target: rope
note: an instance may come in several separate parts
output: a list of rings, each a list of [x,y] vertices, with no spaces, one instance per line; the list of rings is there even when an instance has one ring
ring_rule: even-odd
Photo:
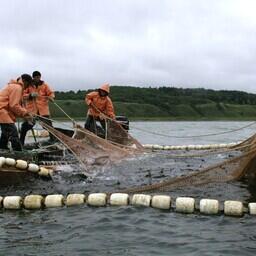
[[[67,117],[71,120],[74,125],[76,124],[75,120],[68,115],[54,100],[52,100],[53,104],[57,106]]]
[[[227,149],[220,151],[216,150],[212,151],[208,151],[201,154],[184,154],[170,155],[169,158],[192,158],[201,157],[205,156],[218,154],[229,153],[233,151],[237,151],[251,146],[255,144],[253,143],[247,145],[236,147],[232,147],[231,149]]]
[[[185,136],[176,136],[165,134],[154,132],[149,131],[145,129],[136,127],[137,126],[132,126],[132,128],[151,134],[164,137],[175,138],[181,139],[186,138],[195,138],[202,137],[213,136],[220,135],[224,134],[231,133],[244,129],[256,124],[256,121],[249,124],[239,128],[223,132],[217,133],[203,134],[199,135]]]

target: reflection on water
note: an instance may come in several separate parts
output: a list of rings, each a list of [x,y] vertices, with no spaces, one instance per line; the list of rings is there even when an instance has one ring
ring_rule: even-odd
[[[175,255],[179,254],[204,255],[254,255],[256,248],[254,227],[256,219],[251,216],[246,216],[240,219],[221,216],[184,215],[166,211],[161,211],[149,208],[119,207],[94,208],[85,206],[57,209],[50,209],[38,211],[0,211],[0,255],[121,255]],[[77,166],[59,167],[59,170],[51,182],[40,179],[32,179],[22,183],[19,186],[0,188],[1,195],[19,194],[24,195],[34,193],[42,194],[99,191],[112,191],[136,185],[149,184],[160,181],[166,178],[188,173],[220,161],[229,156],[222,155],[191,159],[175,159],[170,157],[170,152],[146,154],[136,159],[125,160],[121,163],[110,168],[99,169],[91,179],[86,179],[81,168]],[[184,136],[222,132],[241,127],[250,122],[131,122],[131,134],[143,143],[168,145],[195,144],[227,143],[245,139],[254,133],[254,126],[234,133],[213,137],[206,137],[178,139],[153,135],[149,133],[145,133],[135,128],[142,128],[152,132],[167,134],[171,136]],[[172,197],[179,196],[193,196],[197,198],[216,198],[222,202],[228,199],[247,201],[256,200],[256,193],[254,184],[248,185],[242,182],[232,182],[225,184],[210,184],[198,187],[182,188],[169,192]],[[71,124],[63,123],[59,126],[64,127]]]

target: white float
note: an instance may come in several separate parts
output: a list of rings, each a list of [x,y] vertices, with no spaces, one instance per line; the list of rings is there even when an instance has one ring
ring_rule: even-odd
[[[11,166],[15,166],[16,164],[16,163],[15,159],[11,158],[6,158],[5,160],[5,164]]]
[[[142,146],[146,149],[152,149],[152,145],[150,144],[146,144]]]
[[[124,206],[128,205],[129,201],[129,195],[125,193],[113,193],[112,195],[111,193],[110,200],[110,205],[115,206]]]
[[[43,204],[43,198],[44,200],[43,196],[39,195],[29,195],[27,196],[26,196],[23,203],[25,208],[28,209],[41,209]]]
[[[27,169],[28,165],[27,161],[21,160],[16,160],[16,168],[24,170]]]
[[[54,194],[56,195],[49,195],[45,197],[45,199],[44,203],[47,208],[55,207],[59,207],[63,206],[64,199],[63,195],[59,194]]]
[[[3,200],[3,207],[6,209],[20,209],[22,205],[22,197],[18,196],[6,196]]]
[[[44,167],[40,167],[40,171],[37,173],[41,176],[48,177],[52,175],[52,170],[50,170]]]
[[[0,196],[0,209],[2,207],[3,197]]]
[[[149,207],[151,202],[151,195],[141,194],[134,194],[132,197],[131,204],[137,206],[144,206]]]
[[[219,211],[219,201],[214,199],[201,199],[200,202],[200,212],[204,214],[217,214]]]
[[[185,213],[193,213],[195,209],[195,199],[190,197],[178,197],[176,200],[176,212]]]
[[[153,149],[158,150],[163,150],[163,146],[159,145],[155,144],[157,145],[153,145]]]
[[[40,167],[38,165],[31,163],[29,163],[28,166],[28,171],[33,172],[39,172]]]
[[[104,193],[92,193],[91,195],[90,193],[87,199],[87,203],[91,206],[105,206],[107,202],[107,195]]]
[[[256,203],[250,203],[248,204],[249,212],[251,215],[256,215]]]
[[[69,194],[66,199],[66,202],[65,203],[67,206],[80,205],[85,203],[85,198],[86,198],[84,194]]]
[[[224,214],[230,216],[242,216],[243,214],[243,206],[242,202],[238,201],[234,201],[228,200],[230,201],[225,201],[224,204]]]
[[[5,163],[5,157],[0,157],[0,169]]]
[[[166,195],[156,195],[152,197],[151,206],[155,208],[162,209],[168,209],[166,210],[170,209],[171,205],[171,197]]]

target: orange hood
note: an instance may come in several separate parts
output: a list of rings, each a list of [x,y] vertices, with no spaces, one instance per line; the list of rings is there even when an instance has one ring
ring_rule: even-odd
[[[107,82],[106,84],[104,84],[98,89],[100,89],[108,93],[110,93],[110,86]]]

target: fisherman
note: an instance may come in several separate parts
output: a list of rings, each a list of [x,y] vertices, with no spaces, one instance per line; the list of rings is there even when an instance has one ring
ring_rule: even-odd
[[[25,118],[26,122],[31,122],[33,117],[31,113],[21,105],[22,98],[23,94],[23,90],[26,90],[32,83],[32,78],[29,74],[24,74],[16,80],[11,80],[4,88],[0,90],[0,124],[1,128],[0,147],[2,149],[8,149],[8,141],[11,141],[12,149],[16,151],[22,151],[22,145],[19,138],[17,129],[15,125],[16,117],[21,117]]]
[[[107,83],[102,85],[99,89],[90,93],[86,95],[85,100],[86,103],[89,107],[86,120],[84,127],[89,130],[97,134],[96,120],[97,121],[99,121],[102,127],[104,134],[105,132],[105,119],[104,115],[110,117],[108,118],[114,119],[115,117],[114,109],[113,104],[109,96],[108,97],[110,90],[110,85]]]
[[[24,92],[23,96],[25,104],[26,109],[36,115],[39,119],[41,121],[51,126],[52,126],[52,123],[50,119],[49,120],[50,115],[49,106],[49,101],[53,101],[55,96],[54,92],[50,87],[48,84],[41,80],[41,73],[38,71],[34,71],[32,75],[33,79],[33,84],[27,88]],[[30,123],[26,121],[22,123],[20,135],[20,140],[22,144],[23,145],[24,145],[25,139],[27,132],[33,128],[35,124],[35,121],[34,123]],[[55,139],[54,138],[50,133],[50,140],[51,140]]]

